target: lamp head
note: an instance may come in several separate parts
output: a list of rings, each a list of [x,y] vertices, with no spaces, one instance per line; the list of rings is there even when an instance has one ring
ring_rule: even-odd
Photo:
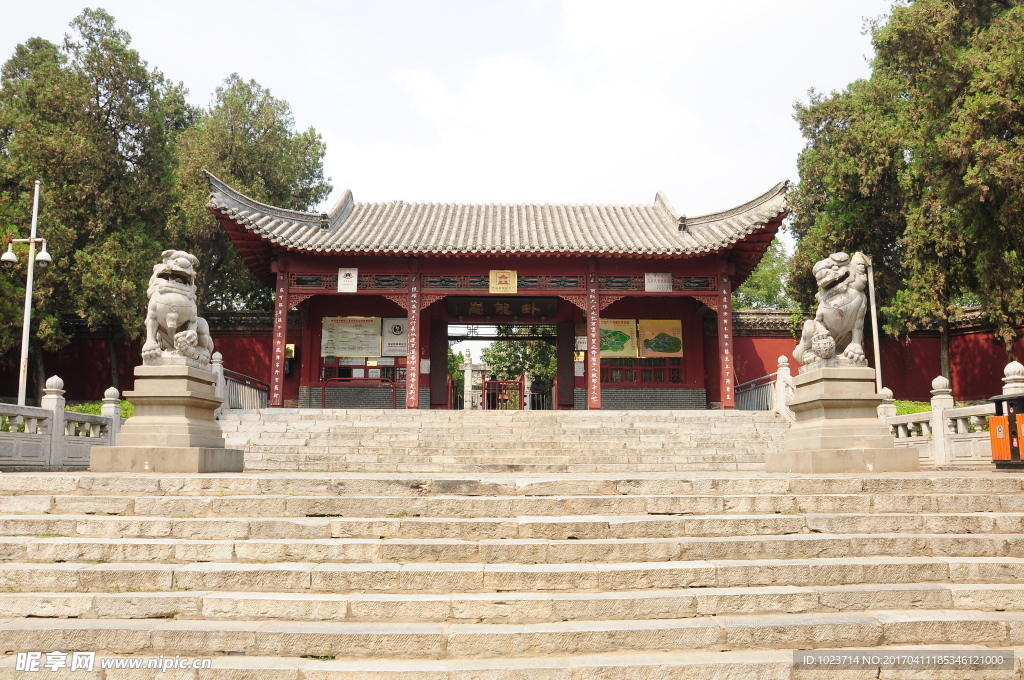
[[[8,249],[0,258],[0,265],[6,268],[12,268],[17,262],[17,258],[13,251],[13,244],[8,242]]]
[[[41,268],[44,268],[50,265],[52,261],[50,254],[46,250],[46,243],[44,242],[39,253],[35,256],[35,264]]]

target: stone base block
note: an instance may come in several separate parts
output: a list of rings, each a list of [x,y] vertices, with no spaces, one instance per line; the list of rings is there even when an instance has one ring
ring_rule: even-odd
[[[770,452],[766,455],[765,468],[767,472],[822,473],[903,472],[919,470],[919,454],[916,448],[903,447],[897,448],[887,448],[797,450],[787,450]]]
[[[114,446],[110,447],[92,447],[90,455],[90,472],[129,472],[188,473],[242,472],[244,467],[244,452],[240,449],[196,447],[165,447]]]
[[[897,448],[887,426],[878,419],[876,410],[882,399],[874,390],[875,370],[867,367],[827,366],[804,372],[794,378],[795,393],[789,404],[795,415],[796,421],[789,430],[782,451],[768,453],[766,457],[766,472],[821,473],[857,473],[919,471],[919,452],[913,448]]]

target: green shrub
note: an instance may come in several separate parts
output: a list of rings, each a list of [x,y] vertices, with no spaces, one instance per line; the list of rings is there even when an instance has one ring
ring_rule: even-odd
[[[97,401],[95,402],[84,402],[65,406],[65,410],[73,412],[97,415],[101,415],[102,402]],[[132,404],[126,400],[120,401],[121,415],[124,418],[130,418],[134,413],[134,408]]]
[[[897,409],[897,415],[903,415],[915,413],[926,412],[931,410],[931,405],[927,402],[903,400],[895,400],[894,403]]]

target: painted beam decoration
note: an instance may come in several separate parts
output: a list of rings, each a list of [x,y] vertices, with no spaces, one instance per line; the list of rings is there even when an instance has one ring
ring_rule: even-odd
[[[683,357],[683,345],[682,324],[681,320],[662,320],[640,319],[638,323],[638,337],[639,357],[644,358],[669,357]]]
[[[634,358],[638,357],[637,334],[637,325],[635,319],[614,319],[600,318],[600,358]]]

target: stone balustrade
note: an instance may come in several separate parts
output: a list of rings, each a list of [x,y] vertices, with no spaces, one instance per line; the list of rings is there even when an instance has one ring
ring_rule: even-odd
[[[0,404],[0,471],[37,470],[83,470],[88,468],[90,451],[93,446],[112,445],[121,424],[120,409],[120,396],[116,388],[109,388],[104,395],[101,415],[96,415],[65,411],[64,382],[57,375],[47,380],[40,408]]]
[[[878,418],[888,425],[897,447],[914,447],[919,450],[921,467],[991,468],[991,449],[988,428],[988,417],[995,414],[995,406],[991,403],[965,407],[955,407],[949,381],[940,375],[932,383],[931,410],[918,413],[897,415],[892,392],[888,387],[882,390],[883,403],[878,407]],[[792,422],[793,415],[787,404],[794,392],[788,357],[779,357],[776,380],[774,410]],[[1003,394],[1024,394],[1024,365],[1015,361],[1005,366]]]

